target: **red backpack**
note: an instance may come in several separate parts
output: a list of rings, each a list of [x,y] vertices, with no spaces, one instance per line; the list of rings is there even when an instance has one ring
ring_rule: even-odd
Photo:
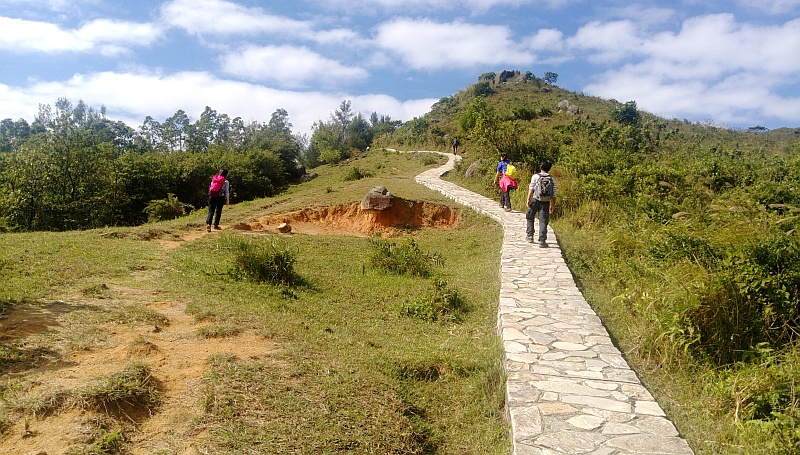
[[[219,197],[221,194],[223,186],[226,180],[224,176],[217,174],[212,179],[209,189],[209,196],[214,197]]]

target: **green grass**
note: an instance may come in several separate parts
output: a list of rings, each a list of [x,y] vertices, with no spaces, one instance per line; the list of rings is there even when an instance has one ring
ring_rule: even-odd
[[[465,310],[456,318],[426,321],[402,315],[404,306],[431,292],[431,278],[389,274],[370,266],[370,238],[296,234],[280,237],[284,247],[292,252],[294,281],[275,284],[237,277],[229,271],[237,264],[230,243],[271,241],[249,233],[232,231],[186,242],[176,249],[164,249],[150,239],[174,240],[187,231],[203,231],[202,213],[134,228],[62,233],[0,234],[10,259],[0,264],[0,279],[5,280],[0,299],[6,314],[17,307],[58,308],[49,331],[0,346],[0,369],[32,374],[37,367],[53,364],[71,351],[106,347],[103,331],[90,330],[105,322],[164,327],[165,317],[137,303],[136,292],[121,305],[113,290],[126,287],[167,302],[182,302],[197,320],[214,321],[196,332],[211,343],[221,336],[230,339],[247,330],[262,335],[277,347],[272,355],[254,356],[249,352],[211,357],[200,387],[202,411],[193,419],[197,445],[209,453],[376,453],[505,454],[510,450],[509,428],[504,416],[504,378],[501,347],[496,334],[496,309],[499,290],[498,261],[503,232],[497,223],[465,209],[460,223],[450,229],[418,231],[412,237],[421,250],[441,258],[435,271],[458,296]],[[374,186],[382,185],[402,198],[449,204],[444,197],[413,183],[413,176],[435,163],[419,156],[377,151],[346,164],[315,168],[320,177],[276,197],[225,207],[222,225],[246,222],[261,216],[304,208],[357,202]],[[98,448],[126,445],[125,427],[114,426],[95,441]],[[114,407],[114,393],[86,393],[84,401]],[[0,383],[0,397],[10,398],[23,392],[11,382]],[[24,419],[25,413],[0,407],[0,422]],[[352,164],[369,174],[363,178],[347,182],[343,177]],[[157,412],[157,400],[147,400],[147,405]]]

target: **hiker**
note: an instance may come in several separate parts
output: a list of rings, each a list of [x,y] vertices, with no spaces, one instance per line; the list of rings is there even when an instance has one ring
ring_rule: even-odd
[[[499,162],[497,166],[493,184],[495,185],[499,185],[501,190],[500,203],[500,207],[509,212],[512,210],[510,196],[510,191],[518,187],[515,178],[515,173],[516,169],[507,158],[506,153],[501,153]]]
[[[456,155],[457,155],[457,150],[460,143],[458,138],[457,137],[453,139],[452,146],[453,154]]]
[[[549,220],[549,214],[554,212],[556,200],[556,180],[548,173],[552,166],[552,162],[546,160],[540,163],[540,172],[533,175],[529,187],[526,204],[528,208],[526,215],[527,222],[526,241],[533,243],[534,221],[538,212],[539,228],[537,241],[540,247],[547,247],[546,239],[547,237],[547,228]]]
[[[207,225],[207,231],[211,232],[213,218],[213,228],[217,230],[221,229],[219,225],[222,211],[223,205],[229,205],[230,195],[230,185],[227,179],[228,169],[220,169],[217,174],[213,177],[209,189]]]

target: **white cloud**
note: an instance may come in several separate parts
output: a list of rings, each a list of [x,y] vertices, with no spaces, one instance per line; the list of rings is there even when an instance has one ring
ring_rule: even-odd
[[[171,25],[185,29],[189,33],[197,35],[211,34],[222,35],[272,33],[282,33],[308,35],[311,29],[311,23],[268,14],[259,8],[247,8],[231,2],[220,0],[174,0],[162,6],[162,18]]]
[[[741,123],[753,118],[773,119],[795,125],[800,115],[800,105],[797,98],[782,97],[777,93],[798,85],[795,76],[800,70],[800,61],[794,57],[800,52],[800,18],[781,25],[765,26],[738,23],[732,14],[719,14],[696,17],[686,20],[679,32],[664,32],[648,37],[637,37],[636,61],[618,69],[612,69],[598,77],[598,81],[585,87],[586,92],[623,101],[634,100],[644,109],[664,115],[692,118],[712,118],[719,122]],[[595,49],[603,53],[605,48]]]
[[[628,20],[605,22],[593,21],[580,28],[574,37],[568,39],[569,47],[590,52],[586,57],[589,61],[610,64],[618,62],[640,52],[642,41],[639,35],[640,31],[636,24]]]
[[[339,106],[342,100],[351,100],[353,109],[369,114],[373,111],[388,115],[397,120],[406,120],[425,114],[438,99],[422,99],[402,101],[387,95],[378,94],[354,95],[343,93],[304,92],[272,89],[261,85],[221,79],[205,72],[185,72],[167,75],[147,73],[125,73],[103,72],[73,76],[70,80],[36,83],[24,88],[0,85],[0,103],[4,108],[4,117],[33,119],[40,104],[52,104],[62,96],[74,102],[82,100],[92,107],[106,106],[108,118],[124,121],[136,129],[147,115],[161,122],[181,108],[194,122],[207,106],[232,117],[240,117],[246,122],[252,121],[267,122],[272,112],[279,108],[286,109],[296,132],[308,134],[314,121],[327,119]]]
[[[404,63],[415,69],[436,70],[450,67],[465,68],[490,65],[497,65],[512,62],[518,65],[531,64],[534,59],[532,55],[521,50],[519,45],[511,39],[511,31],[505,26],[475,25],[458,22],[452,23],[438,23],[428,19],[418,20],[406,18],[399,18],[379,25],[375,41],[377,46],[400,56]]]
[[[739,0],[737,3],[747,8],[751,8],[756,9],[777,15],[789,13],[800,8],[800,0],[762,0],[758,1],[744,0]]]
[[[577,0],[316,0],[321,8],[345,11],[352,14],[376,14],[376,10],[382,12],[400,12],[404,14],[423,12],[445,11],[471,16],[486,14],[493,9],[503,7],[521,8],[531,4],[542,4],[551,8],[558,8],[570,3],[576,3]]]
[[[526,41],[527,45],[534,50],[539,51],[560,52],[564,47],[564,36],[561,31],[554,29],[540,29],[537,33]]]
[[[748,24],[738,24],[731,14],[721,14],[697,17],[686,21],[678,34],[663,33],[654,37],[644,47],[650,58],[667,61],[677,66],[685,66],[694,65],[708,68],[707,75],[722,74],[727,71],[738,70],[773,72],[788,74],[800,71],[800,60],[793,57],[800,54],[800,19],[793,20],[781,26],[756,26]]]
[[[304,47],[288,46],[273,46],[261,47],[251,46],[239,52],[225,56],[222,60],[223,70],[227,73],[258,81],[272,81],[283,87],[294,88],[303,87],[310,82],[324,86],[342,85],[340,81],[349,82],[366,78],[369,74],[364,69],[345,66],[333,60],[324,57]]]
[[[668,82],[656,76],[639,72],[635,67],[627,67],[620,71],[615,71],[604,76],[602,81],[585,87],[585,92],[623,101],[635,100],[640,109],[671,118],[713,119],[716,123],[729,124],[757,123],[756,119],[794,125],[800,117],[800,98],[782,98],[774,94],[759,76],[748,74],[739,74],[712,82],[704,82],[700,79],[685,81]]]
[[[58,26],[50,23],[30,21],[4,17],[0,17],[0,48],[16,51],[67,52],[87,52],[98,51],[104,53],[118,53],[124,51],[126,46],[149,45],[161,35],[161,31],[153,25],[127,22],[118,22],[106,20],[98,20],[88,23],[76,30],[63,30]]]
[[[194,35],[220,35],[224,36],[265,34],[282,36],[289,40],[294,39],[309,40],[324,44],[337,43],[348,43],[360,39],[354,31],[341,28],[330,30],[316,30],[315,24],[310,21],[300,21],[286,17],[269,14],[260,8],[249,8],[226,0],[172,0],[161,7],[162,20],[173,26],[181,28]]]
[[[15,51],[34,50],[48,52],[71,51],[84,51],[92,49],[92,42],[79,39],[73,34],[63,30],[57,26],[49,23],[29,21],[4,17],[0,17],[0,47]]]
[[[674,19],[677,15],[677,11],[667,8],[645,6],[640,4],[632,4],[624,7],[611,10],[613,15],[620,18],[632,21],[640,25],[653,25],[662,24]]]

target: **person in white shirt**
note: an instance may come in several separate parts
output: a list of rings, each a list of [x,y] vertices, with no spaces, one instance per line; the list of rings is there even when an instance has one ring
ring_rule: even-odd
[[[527,223],[526,236],[527,241],[533,243],[534,222],[538,212],[539,228],[537,241],[541,247],[547,247],[547,228],[549,220],[549,214],[553,212],[555,207],[557,191],[556,190],[556,181],[549,173],[552,166],[552,162],[545,160],[540,164],[540,172],[533,175],[529,187],[526,203],[528,207],[526,214]]]

